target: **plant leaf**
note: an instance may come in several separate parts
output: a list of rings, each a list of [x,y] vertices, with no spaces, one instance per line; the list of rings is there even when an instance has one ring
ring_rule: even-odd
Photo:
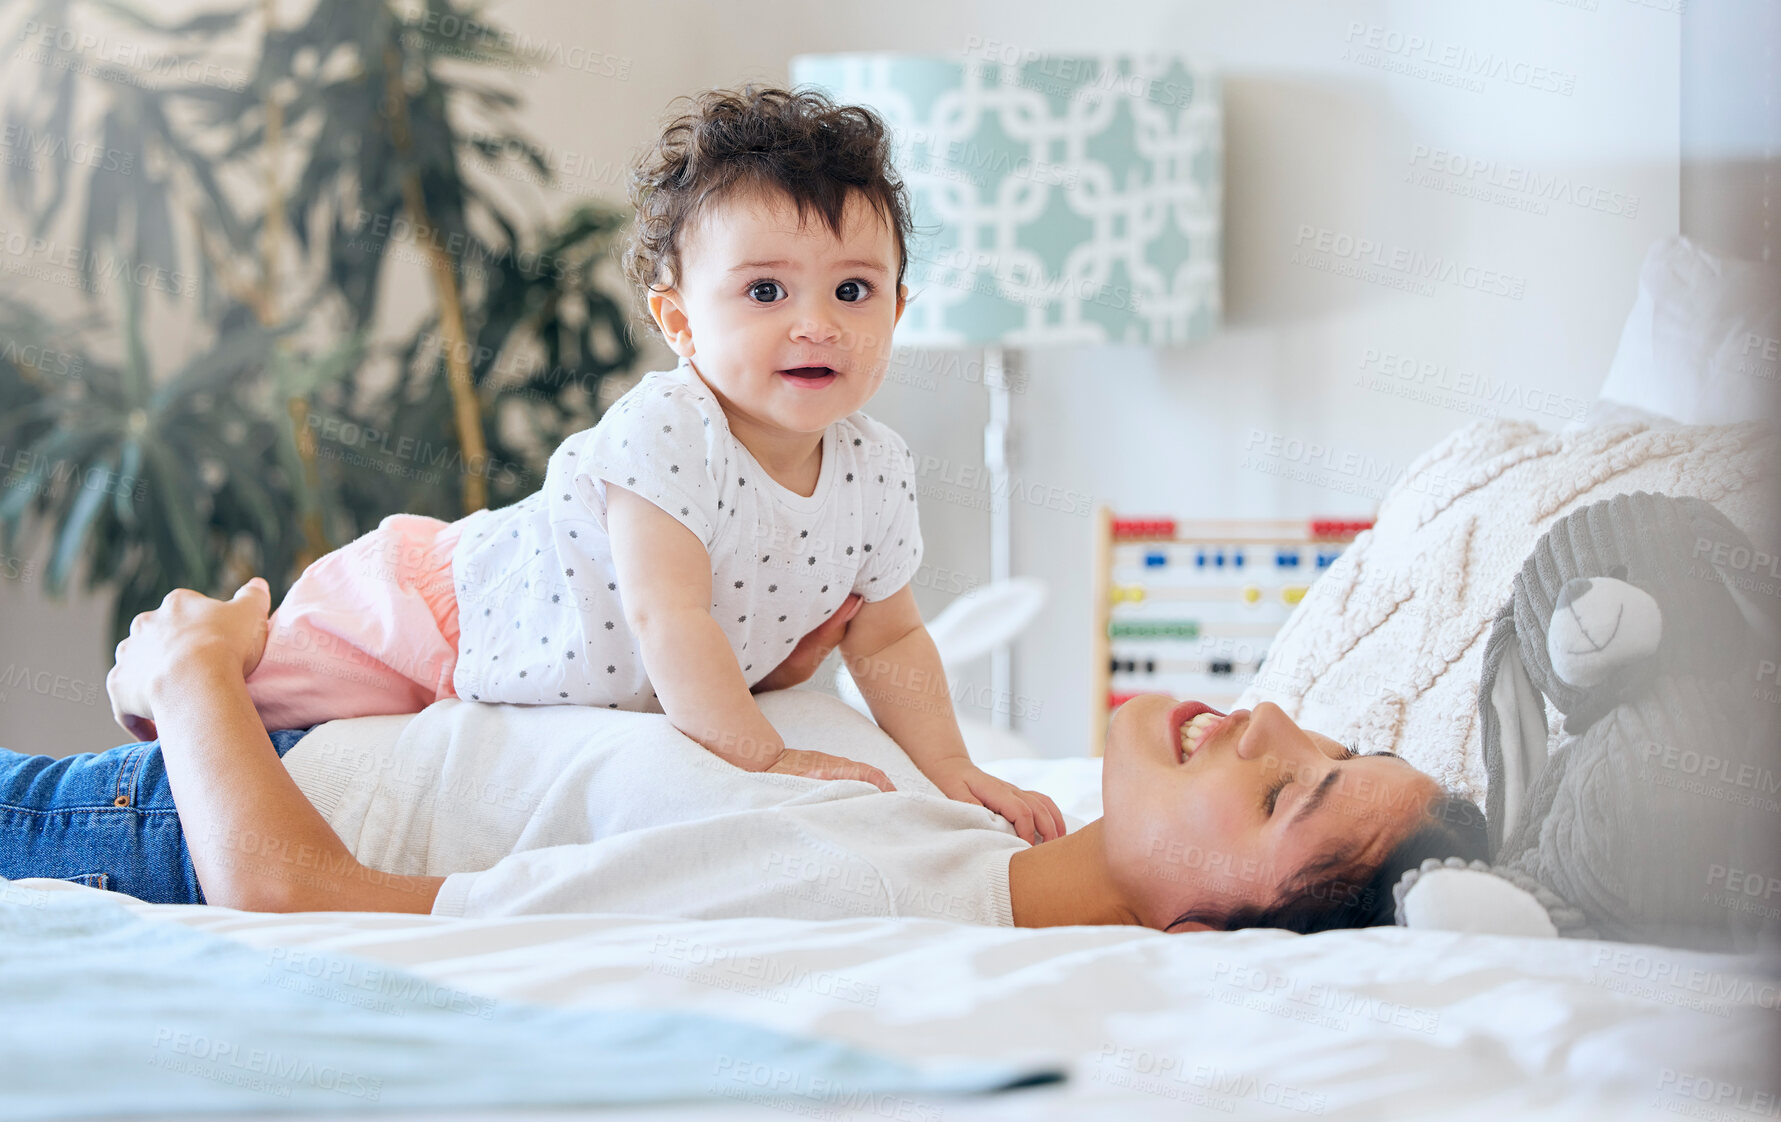
[[[51,594],[60,595],[64,589],[69,572],[77,560],[95,519],[102,509],[107,490],[82,483],[77,487],[78,493],[66,518],[62,524],[46,573],[47,588]],[[101,458],[91,470],[81,472],[83,479],[90,477],[92,469],[110,473],[114,461],[108,456]]]

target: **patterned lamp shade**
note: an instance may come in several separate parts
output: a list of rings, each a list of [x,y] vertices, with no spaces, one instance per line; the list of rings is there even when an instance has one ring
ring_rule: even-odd
[[[797,56],[792,62],[792,83],[817,86],[838,102],[869,107],[892,129],[896,165],[909,188],[916,231],[906,277],[912,297],[894,338],[898,345],[938,347],[1098,343],[1180,344],[1209,335],[1220,320],[1221,116],[1216,77],[1177,58],[1153,56],[936,57],[865,53]]]

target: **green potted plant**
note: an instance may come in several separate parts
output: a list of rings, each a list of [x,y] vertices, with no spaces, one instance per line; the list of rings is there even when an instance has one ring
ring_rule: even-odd
[[[480,15],[442,0],[407,9],[382,0],[320,0],[299,24],[278,27],[268,0],[168,23],[117,0],[40,0],[13,11],[22,58],[37,64],[33,88],[8,100],[3,123],[14,153],[6,172],[8,199],[81,297],[50,309],[31,299],[0,300],[0,542],[13,552],[45,535],[52,541],[44,584],[59,595],[84,561],[87,585],[116,588],[115,635],[175,586],[227,593],[250,573],[266,575],[278,597],[306,562],[402,509],[449,519],[531,493],[556,442],[598,419],[600,384],[636,363],[622,299],[600,273],[625,216],[607,207],[581,204],[548,229],[529,228],[479,174],[517,158],[548,182],[549,160],[512,120],[520,97],[484,77],[518,62]],[[397,257],[417,261],[426,277],[429,312],[399,339],[379,338],[380,293]],[[105,28],[118,28],[155,49],[105,50]],[[179,347],[144,325],[181,322]],[[230,68],[245,46],[253,63]]]

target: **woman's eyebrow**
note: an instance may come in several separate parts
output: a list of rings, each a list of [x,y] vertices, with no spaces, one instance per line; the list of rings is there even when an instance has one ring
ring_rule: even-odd
[[[1325,800],[1339,779],[1338,767],[1331,767],[1311,794],[1305,798],[1294,812],[1287,828],[1292,829],[1302,820],[1314,812]]]

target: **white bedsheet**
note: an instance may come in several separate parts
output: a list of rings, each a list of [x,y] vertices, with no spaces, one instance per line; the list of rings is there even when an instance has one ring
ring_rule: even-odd
[[[920,920],[667,922],[645,918],[570,916],[477,921],[423,916],[344,914],[263,915],[217,908],[135,904],[145,916],[221,933],[256,946],[324,948],[400,966],[472,993],[507,1000],[580,1006],[703,1010],[847,1040],[910,1057],[1062,1057],[1072,1070],[1069,1083],[996,1097],[903,1103],[899,1115],[913,1119],[1168,1119],[1205,1116],[1490,1119],[1659,1117],[1696,1106],[1701,1085],[1723,1098],[1717,1118],[1770,1117],[1753,1096],[1775,1090],[1776,980],[1756,974],[1748,960],[1570,940],[1526,940],[1385,928],[1302,937],[1267,931],[1167,936],[1131,928],[991,929]],[[636,1116],[674,1118],[785,1117],[784,1106],[726,1103],[640,1112]],[[817,1105],[808,1117],[871,1117]],[[39,880],[31,887],[93,891]]]

